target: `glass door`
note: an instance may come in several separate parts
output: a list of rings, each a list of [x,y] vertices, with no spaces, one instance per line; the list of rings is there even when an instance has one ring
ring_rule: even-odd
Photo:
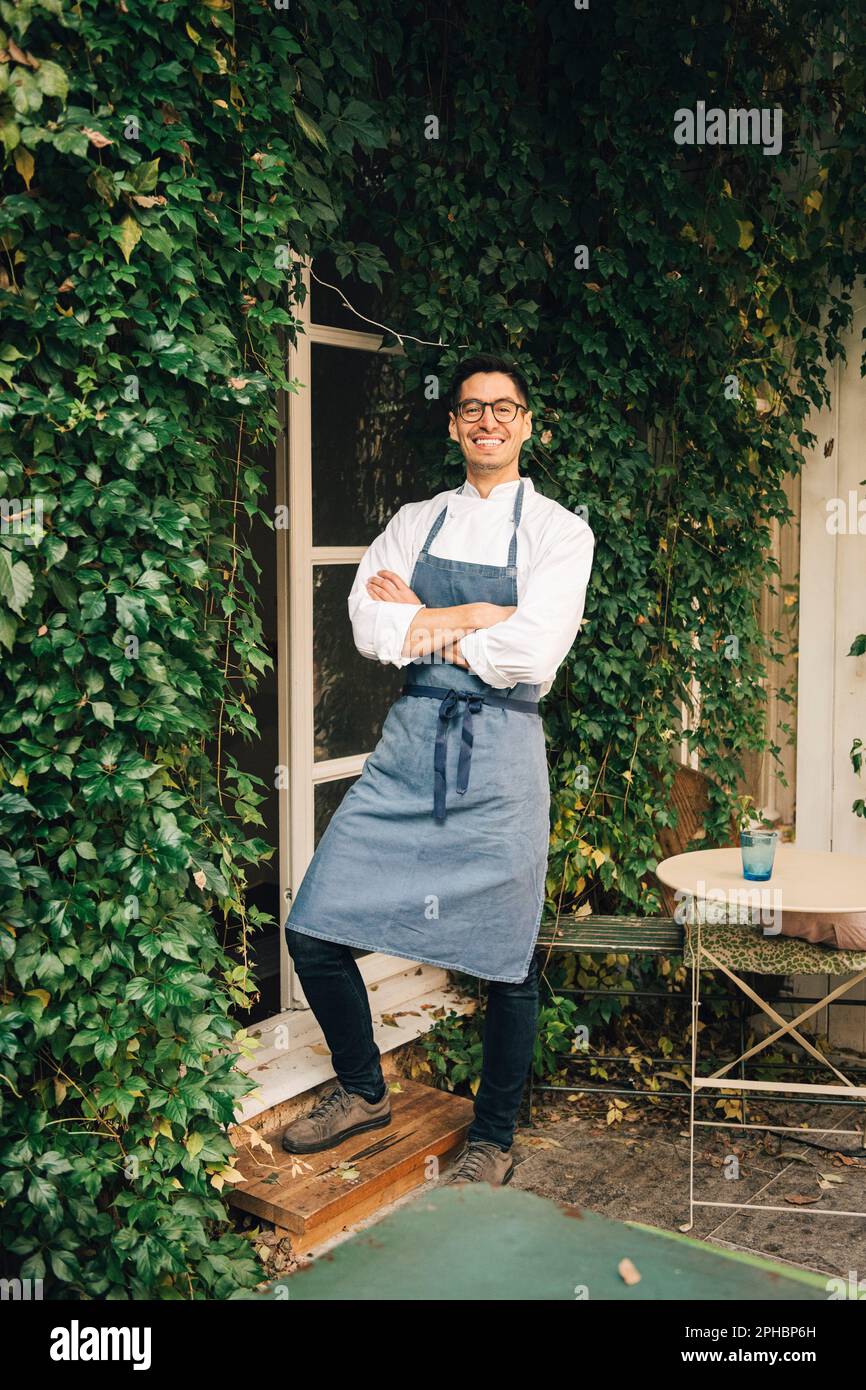
[[[345,309],[339,296],[319,287],[307,268],[305,304],[295,311],[306,329],[290,352],[288,376],[300,384],[287,398],[284,458],[278,460],[278,517],[287,517],[287,527],[278,536],[278,616],[280,669],[279,760],[284,773],[280,795],[280,891],[287,910],[326,825],[378,740],[384,718],[404,679],[402,671],[362,657],[354,647],[346,600],[363,553],[401,504],[425,495],[406,438],[407,412],[398,351],[382,348],[382,336],[349,325],[360,321]],[[281,994],[284,1009],[305,1004],[282,934]],[[364,313],[373,306],[359,303],[370,286],[346,287],[347,299]]]

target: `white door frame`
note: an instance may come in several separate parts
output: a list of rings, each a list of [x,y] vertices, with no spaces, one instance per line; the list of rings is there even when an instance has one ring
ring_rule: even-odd
[[[360,774],[368,753],[315,762],[314,755],[313,657],[313,577],[316,564],[358,565],[368,546],[313,546],[312,477],[311,346],[316,343],[365,352],[401,355],[399,347],[382,348],[383,335],[315,324],[310,316],[310,262],[303,264],[304,302],[292,307],[302,329],[288,349],[287,376],[298,388],[286,395],[285,447],[277,461],[277,505],[287,507],[288,525],[277,529],[278,691],[279,764],[283,770],[278,793],[279,820],[280,982],[281,1008],[307,1007],[288,952],[282,927],[293,894],[297,891],[314,851],[315,790],[318,785]],[[406,960],[375,954],[358,960],[362,976],[381,979],[385,963],[393,961],[393,971],[406,970]]]

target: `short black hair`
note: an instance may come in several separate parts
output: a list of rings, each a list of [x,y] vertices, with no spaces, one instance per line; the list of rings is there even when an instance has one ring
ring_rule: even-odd
[[[477,373],[498,373],[508,376],[514,384],[521,396],[524,404],[528,407],[530,403],[527,379],[516,364],[498,355],[486,353],[478,353],[464,359],[456,367],[451,382],[448,398],[449,409],[455,414],[460,397],[460,392],[463,382]]]

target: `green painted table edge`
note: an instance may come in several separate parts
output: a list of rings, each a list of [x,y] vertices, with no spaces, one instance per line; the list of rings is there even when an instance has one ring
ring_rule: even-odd
[[[524,1190],[471,1184],[419,1193],[415,1200],[353,1235],[294,1274],[243,1294],[243,1298],[260,1301],[469,1301],[475,1300],[578,1301],[577,1290],[586,1287],[590,1301],[814,1301],[828,1299],[828,1278],[742,1252],[719,1249],[690,1236],[638,1222],[620,1222],[584,1207],[571,1207]],[[643,1277],[636,1285],[626,1285],[617,1272],[621,1258],[629,1257]]]
[[[693,1246],[698,1246],[705,1250],[712,1248],[714,1253],[774,1274],[784,1271],[785,1277],[821,1290],[823,1295],[827,1296],[827,1284],[829,1277],[788,1265],[782,1265],[768,1258],[743,1251],[716,1249],[699,1240],[684,1233],[669,1230],[634,1221],[625,1221],[626,1225]]]

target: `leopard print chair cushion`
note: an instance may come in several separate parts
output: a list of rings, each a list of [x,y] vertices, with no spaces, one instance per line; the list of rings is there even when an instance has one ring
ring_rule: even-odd
[[[764,937],[762,926],[736,923],[703,922],[700,927],[702,946],[732,970],[781,975],[811,974],[842,975],[866,969],[866,913],[822,915],[789,912],[783,916],[782,933]],[[685,924],[684,964],[694,967],[697,923]]]

